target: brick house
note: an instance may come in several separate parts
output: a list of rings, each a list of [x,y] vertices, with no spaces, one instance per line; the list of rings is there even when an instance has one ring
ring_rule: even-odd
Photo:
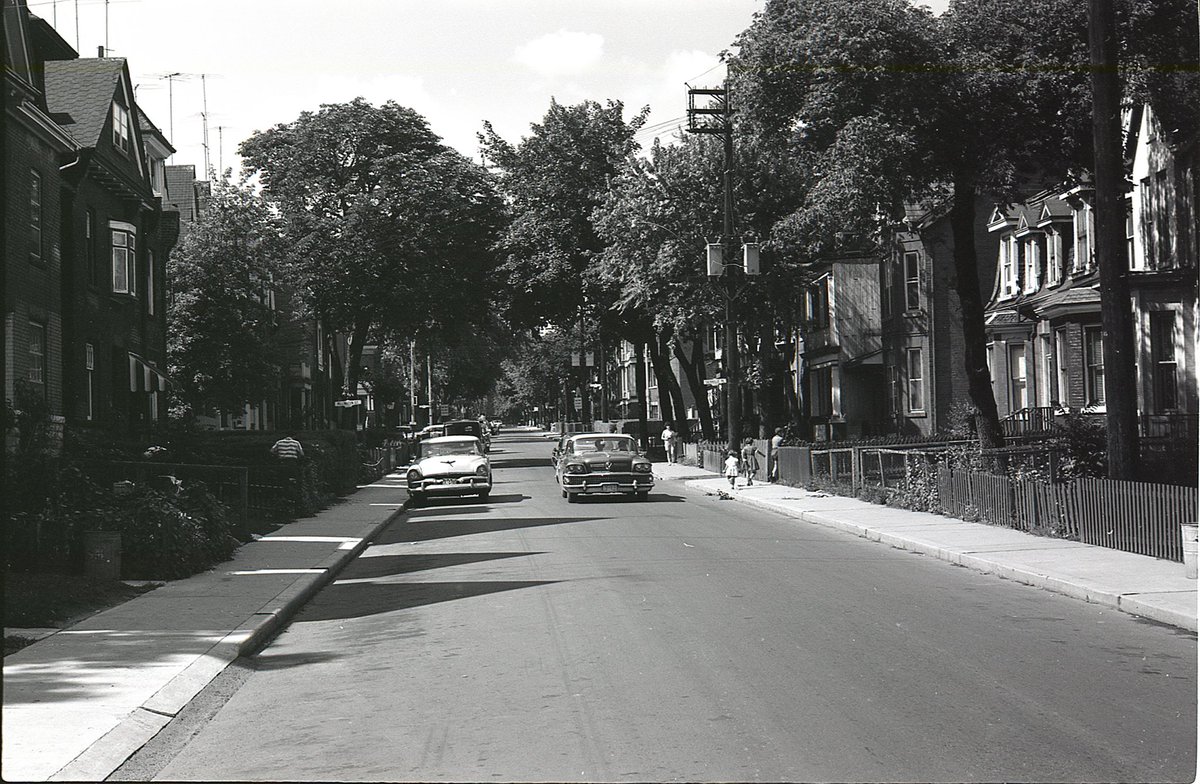
[[[1094,251],[1095,230],[1092,188],[1087,183],[1073,188],[1043,191],[1019,205],[994,208],[987,227],[998,239],[995,283],[985,315],[989,340],[989,364],[1000,418],[1025,418],[1030,409],[1059,410],[1065,408],[1104,412],[1103,334],[1101,329],[1097,266]]]
[[[62,425],[64,409],[63,347],[63,304],[60,298],[64,259],[64,228],[68,223],[61,209],[64,185],[60,167],[74,158],[76,143],[58,124],[47,105],[41,62],[48,56],[57,56],[64,44],[44,21],[29,13],[23,0],[3,0],[5,60],[4,131],[4,261],[3,383],[5,399],[13,402],[18,381],[28,382],[31,390],[45,400],[53,422]]]
[[[24,174],[7,179],[10,209],[6,210],[5,393],[11,399],[17,377],[41,387],[53,414],[69,428],[95,428],[129,433],[148,428],[164,418],[166,335],[164,287],[166,258],[178,237],[176,213],[164,212],[154,188],[164,186],[163,177],[153,178],[173,150],[163,135],[137,108],[126,62],[117,58],[82,58],[43,20],[28,12],[23,0],[4,0],[6,45],[11,65],[6,71],[6,170]]]
[[[905,209],[905,222],[891,231],[889,251],[881,258],[881,307],[883,363],[889,431],[902,435],[930,436],[956,426],[956,406],[969,400],[964,358],[964,341],[961,308],[955,285],[954,244],[947,205],[907,205]],[[981,296],[986,300],[992,289],[997,242],[980,224],[975,239]],[[990,206],[980,199],[979,208],[985,215]]]

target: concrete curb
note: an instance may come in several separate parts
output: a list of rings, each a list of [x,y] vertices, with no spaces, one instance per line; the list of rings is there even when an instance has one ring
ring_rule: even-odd
[[[351,548],[338,550],[320,565],[321,573],[301,576],[248,619],[206,651],[106,734],[50,777],[49,781],[103,781],[158,734],[198,694],[237,658],[257,652],[271,640],[312,597],[329,583],[385,529],[408,510],[410,503],[406,500],[383,521],[375,525]]]
[[[825,527],[838,530],[897,548],[929,556],[982,573],[995,575],[1010,580],[1193,632],[1199,631],[1196,618],[1142,601],[1139,594],[1108,591],[1046,574],[1005,564],[983,555],[931,545],[891,532],[883,531],[834,517],[827,512],[815,512],[795,509],[742,494],[732,494],[732,498],[746,505]],[[698,485],[696,478],[684,477],[679,480],[691,492],[712,496],[709,490]],[[705,476],[706,481],[717,477]],[[664,481],[664,477],[656,476],[657,480]]]

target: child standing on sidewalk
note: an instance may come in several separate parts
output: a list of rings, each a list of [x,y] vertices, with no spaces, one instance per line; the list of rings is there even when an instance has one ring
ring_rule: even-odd
[[[739,461],[736,451],[730,450],[724,464],[724,475],[728,478],[731,489],[735,489],[736,480],[740,473],[740,468]]]

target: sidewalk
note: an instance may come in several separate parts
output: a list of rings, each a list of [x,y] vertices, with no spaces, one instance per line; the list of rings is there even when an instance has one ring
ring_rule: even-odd
[[[401,511],[408,498],[402,474],[394,474],[353,494],[314,516],[283,526],[268,536],[240,547],[234,558],[208,572],[168,584],[44,638],[3,660],[4,691],[2,773],[4,781],[103,780],[161,729],[234,659],[259,647],[347,562],[364,550],[369,540]]]
[[[654,463],[655,478],[680,482],[691,491],[710,495],[725,494],[742,503],[940,559],[979,571],[993,574],[1194,632],[1197,628],[1197,580],[1186,578],[1184,564],[1065,540],[1047,538],[997,526],[967,522],[934,514],[895,509],[852,498],[810,492],[784,485],[758,483],[729,492],[728,480],[713,472],[689,465]]]

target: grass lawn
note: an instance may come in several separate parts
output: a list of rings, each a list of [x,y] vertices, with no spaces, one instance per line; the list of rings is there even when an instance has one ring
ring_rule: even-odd
[[[9,630],[23,628],[62,628],[91,614],[122,603],[150,590],[153,586],[130,586],[118,580],[104,580],[78,575],[43,573],[6,572],[4,578],[4,601],[3,626]],[[4,654],[28,645],[27,639],[15,635],[4,639]]]

